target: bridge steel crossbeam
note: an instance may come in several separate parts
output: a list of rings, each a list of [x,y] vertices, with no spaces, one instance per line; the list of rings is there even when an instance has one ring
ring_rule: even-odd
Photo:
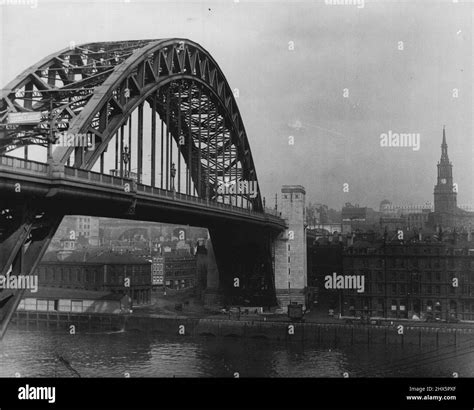
[[[132,54],[133,48],[115,48],[108,46],[115,56],[101,65],[99,56],[103,54],[95,52],[98,45],[93,43],[82,47],[71,47],[48,56],[26,70],[0,91],[0,122],[5,123],[8,112],[48,111],[48,119],[52,117],[56,125],[63,123],[67,130],[67,124],[83,107],[93,94],[94,88],[102,83],[113,72],[115,67],[121,63]],[[1,130],[0,151],[8,152],[20,146],[31,144],[46,146],[49,132],[49,120],[42,120],[38,125],[23,125],[11,131]],[[133,42],[135,49],[150,41]],[[97,53],[98,59],[92,57]],[[79,79],[73,80],[76,75]],[[53,112],[49,111],[52,105]]]
[[[60,213],[55,212],[54,214],[44,215],[38,219],[31,216],[36,213],[32,208],[26,209],[23,206],[23,214],[19,215],[21,220],[10,234],[0,239],[0,272],[3,276],[10,272],[10,275],[32,275],[48,247],[52,238],[58,227],[63,217]],[[2,289],[0,293],[0,341],[3,337],[12,317],[25,293],[25,289],[6,290]]]
[[[179,108],[183,106],[178,104],[168,107],[173,114],[175,121],[170,121],[169,128],[172,134],[177,135],[181,135],[181,141],[178,137],[178,148],[187,167],[188,178],[186,193],[190,195],[191,193],[191,175],[198,175],[198,177],[193,180],[199,184],[194,187],[197,190],[198,196],[202,196],[202,189],[198,188],[203,185],[199,175],[203,173],[203,164],[198,161],[199,153],[199,148],[195,145],[199,137],[195,139],[194,134],[189,126],[189,107],[188,110],[185,104],[184,110]],[[168,105],[166,101],[164,105]],[[179,165],[178,167],[178,175],[179,173]],[[160,111],[163,111],[162,106]]]
[[[6,238],[2,238],[0,245],[0,275],[6,275],[11,266],[30,234],[34,223],[30,220],[22,220],[14,230],[10,232]]]

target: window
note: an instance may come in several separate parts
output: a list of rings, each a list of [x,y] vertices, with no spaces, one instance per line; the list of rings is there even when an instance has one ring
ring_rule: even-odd
[[[60,299],[59,302],[59,311],[70,312],[71,310],[71,301],[68,299]]]
[[[71,312],[82,312],[83,310],[83,301],[81,300],[72,300],[71,303]]]
[[[44,299],[38,299],[37,302],[37,310],[40,311],[47,311],[48,309],[48,301]]]
[[[48,311],[57,311],[58,309],[59,304],[59,300],[48,300]]]
[[[36,310],[36,299],[34,298],[25,298],[25,304],[24,302],[25,310]]]

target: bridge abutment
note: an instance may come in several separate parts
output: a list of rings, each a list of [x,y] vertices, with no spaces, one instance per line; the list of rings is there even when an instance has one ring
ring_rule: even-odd
[[[207,273],[206,288],[204,292],[203,297],[204,304],[209,306],[221,304],[222,298],[219,289],[220,282],[219,279],[219,271],[217,265],[213,246],[212,245],[211,239],[208,239],[206,243],[207,255]]]
[[[281,216],[288,222],[288,228],[279,235],[273,242],[275,286],[276,295],[279,306],[285,311],[287,311],[287,306],[292,302],[306,304],[307,271],[306,248],[305,207],[305,188],[299,185],[284,185],[281,190],[282,194],[281,201]]]
[[[232,223],[209,228],[215,260],[216,266],[212,267],[212,252],[208,252],[209,260],[207,289],[204,300],[210,303],[218,300],[221,304],[238,306],[269,307],[276,303],[274,290],[271,251],[271,238],[266,229]],[[216,290],[218,292],[219,298],[216,297]]]

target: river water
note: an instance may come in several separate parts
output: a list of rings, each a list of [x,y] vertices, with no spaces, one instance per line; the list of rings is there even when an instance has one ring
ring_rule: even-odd
[[[343,377],[345,372],[348,377],[451,377],[455,372],[461,377],[474,377],[474,348],[467,346],[434,349],[394,345],[357,345],[332,348],[311,344],[276,342],[257,339],[202,337],[165,337],[135,332],[108,332],[70,335],[56,330],[23,330],[11,327],[0,345],[0,377],[75,377],[73,372],[58,358],[62,357],[83,377],[233,377],[238,373],[240,377]]]

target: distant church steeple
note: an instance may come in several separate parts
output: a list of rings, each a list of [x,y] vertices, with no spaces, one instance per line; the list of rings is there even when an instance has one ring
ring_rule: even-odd
[[[443,126],[443,138],[441,147],[442,151],[441,154],[441,158],[440,162],[449,162],[448,151],[447,153],[448,147],[446,141],[445,126]]]
[[[448,153],[448,148],[446,140],[446,135],[445,128],[443,125],[443,135],[441,147],[441,158],[437,165],[438,170],[437,183],[434,190],[434,211],[438,212],[455,213],[457,209],[457,195],[454,188],[452,173],[452,165],[449,160]]]

